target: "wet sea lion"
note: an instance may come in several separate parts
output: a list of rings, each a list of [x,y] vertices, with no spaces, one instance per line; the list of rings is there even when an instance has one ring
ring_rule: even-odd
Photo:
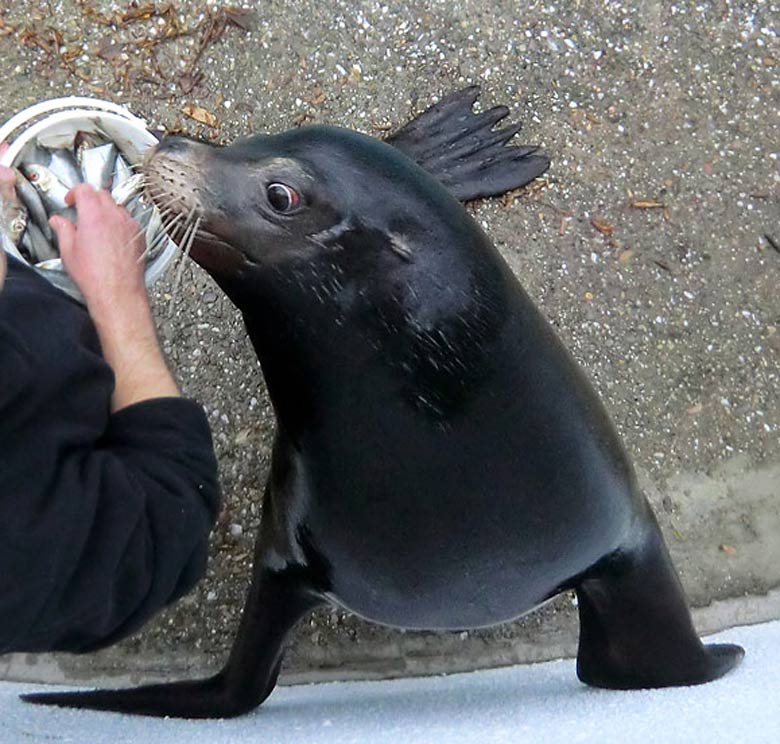
[[[576,590],[581,624],[577,674],[584,683],[609,688],[643,688],[704,683],[728,672],[744,655],[738,645],[702,645],[694,630],[684,596],[656,522],[608,416],[586,378],[486,236],[434,173],[461,198],[510,186],[501,158],[539,173],[547,164],[537,153],[507,147],[488,117],[471,114],[474,91],[453,96],[386,143],[343,129],[319,126],[250,138],[221,149],[179,138],[163,140],[147,164],[153,192],[160,206],[195,212],[202,222],[191,253],[240,308],[263,369],[278,425],[250,591],[233,651],[224,669],[212,678],[124,690],[26,696],[27,701],[161,716],[226,717],[249,712],[269,695],[275,684],[286,634],[302,616],[321,604],[333,604],[377,623],[412,629],[465,629],[511,621],[563,590]]]

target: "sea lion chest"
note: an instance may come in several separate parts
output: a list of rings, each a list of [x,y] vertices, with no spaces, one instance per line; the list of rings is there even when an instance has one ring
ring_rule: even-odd
[[[417,628],[459,628],[494,624],[518,616],[560,590],[561,586],[616,547],[629,528],[636,507],[630,467],[609,421],[586,379],[509,271],[488,253],[472,275],[468,296],[444,298],[442,315],[415,312],[414,300],[402,292],[390,303],[335,327],[317,353],[321,364],[313,388],[321,415],[302,431],[299,442],[302,503],[295,510],[296,527],[327,570],[330,599],[360,615],[385,624]],[[451,289],[453,284],[440,276],[434,284],[415,281],[414,294]]]

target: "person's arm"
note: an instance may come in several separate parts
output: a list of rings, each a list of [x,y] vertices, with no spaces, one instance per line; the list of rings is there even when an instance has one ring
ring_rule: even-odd
[[[110,644],[138,628],[165,605],[189,590],[205,571],[209,532],[220,506],[217,467],[207,420],[200,405],[179,395],[157,345],[142,278],[136,227],[124,210],[107,201],[111,197],[81,187],[73,195],[80,216],[77,229],[54,218],[63,244],[63,258],[87,300],[93,322],[85,310],[20,262],[9,260],[9,280],[0,294],[0,371],[6,382],[0,385],[0,588],[0,651],[83,651]],[[95,326],[105,355],[113,369],[99,355]]]
[[[112,400],[112,410],[117,411],[137,402],[154,398],[180,396],[179,390],[165,363],[157,339],[144,283],[144,264],[140,259],[144,246],[138,225],[125,209],[116,205],[107,191],[96,191],[88,185],[80,184],[68,194],[66,201],[77,208],[78,220],[75,226],[64,217],[55,216],[49,221],[57,234],[63,263],[70,276],[82,293],[98,333],[104,357],[114,371],[116,382]]]
[[[17,196],[15,190],[15,177],[13,170],[4,166],[0,166],[0,218],[5,221],[10,207],[17,201]],[[4,250],[0,246],[0,290],[1,292],[5,279],[7,262]],[[4,143],[0,143],[0,157],[4,153],[8,146]],[[11,226],[2,223],[0,229],[7,229]]]
[[[1,292],[5,280],[6,268],[6,262],[5,251],[0,248],[0,290]]]

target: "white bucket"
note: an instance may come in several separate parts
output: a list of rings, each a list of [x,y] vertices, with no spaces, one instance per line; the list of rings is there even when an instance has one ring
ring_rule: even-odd
[[[146,122],[130,113],[120,105],[98,99],[74,96],[47,100],[33,105],[15,115],[0,128],[0,142],[8,142],[9,148],[0,160],[1,165],[13,166],[23,159],[25,148],[36,140],[44,146],[52,147],[65,146],[72,142],[75,131],[82,131],[100,135],[112,141],[127,161],[132,164],[140,163],[146,150],[158,141],[149,131]],[[145,284],[150,288],[162,275],[178,253],[178,247],[170,238],[161,252],[147,264],[145,271]],[[80,292],[65,273],[42,270],[38,270],[40,274],[74,298],[83,302]],[[21,260],[25,260],[9,240],[2,240],[3,249]]]

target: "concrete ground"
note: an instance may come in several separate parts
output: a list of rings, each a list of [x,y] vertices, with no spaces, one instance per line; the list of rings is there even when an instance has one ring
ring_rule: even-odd
[[[41,687],[0,681],[0,742],[11,744],[58,741],[64,744],[145,744],[153,741],[168,744],[234,744],[263,741],[279,744],[330,744],[337,742],[356,744],[432,744],[520,744],[543,741],[547,744],[624,744],[628,741],[640,741],[644,744],[711,744],[716,741],[775,744],[780,736],[780,708],[777,704],[777,667],[780,662],[780,621],[761,625],[730,629],[711,641],[741,643],[749,652],[739,667],[717,681],[694,687],[623,691],[588,688],[578,682],[572,660],[422,679],[320,684],[277,689],[261,707],[240,718],[222,721],[161,719],[29,706],[17,699],[20,693],[41,691]]]
[[[381,136],[450,90],[478,81],[483,87],[482,106],[507,103],[513,119],[526,123],[519,140],[542,145],[554,161],[545,179],[511,198],[481,202],[470,208],[596,385],[631,453],[694,606],[698,623],[707,630],[780,616],[780,552],[780,314],[777,298],[780,264],[780,60],[777,2],[621,2],[588,0],[423,2],[310,0],[261,3],[252,20],[199,0],[151,5],[67,0],[19,0],[0,13],[0,120],[41,98],[78,93],[119,100],[155,125],[225,142],[250,132],[279,130],[311,122],[333,123]],[[171,282],[155,289],[161,339],[185,391],[205,404],[214,430],[227,502],[213,539],[209,575],[194,593],[158,617],[143,633],[106,652],[83,658],[21,656],[0,658],[0,675],[16,678],[83,679],[116,674],[131,678],[190,674],[217,667],[227,650],[240,612],[270,453],[273,419],[261,377],[236,311],[202,271],[190,266],[169,314]],[[288,658],[285,679],[397,675],[542,659],[572,652],[576,645],[576,615],[569,596],[522,620],[494,630],[456,634],[403,633],[377,628],[335,611],[320,612],[301,625]]]

